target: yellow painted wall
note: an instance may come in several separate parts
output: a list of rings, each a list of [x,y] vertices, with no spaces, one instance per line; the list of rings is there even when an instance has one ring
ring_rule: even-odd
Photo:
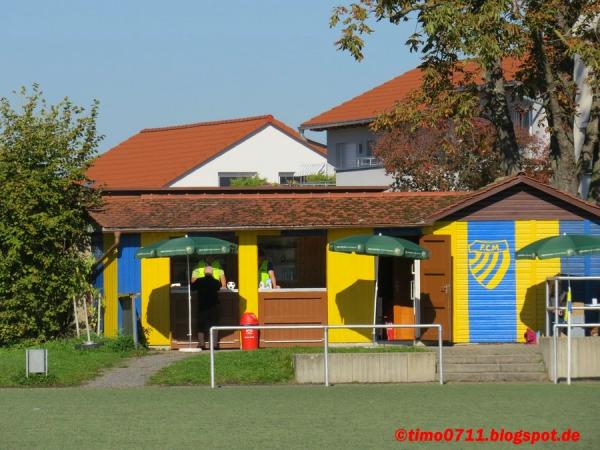
[[[238,239],[238,284],[240,300],[240,314],[247,312],[252,312],[258,316],[258,236],[276,236],[282,234],[278,231],[272,231],[241,231],[237,233]]]
[[[545,324],[545,289],[544,280],[548,277],[556,275],[560,270],[560,258],[542,260],[516,260],[516,302],[517,324],[517,340],[523,343],[525,330],[529,327],[536,331],[543,331]],[[515,249],[517,250],[539,239],[559,234],[559,221],[555,220],[544,221],[540,220],[532,220],[528,221],[515,221]]]
[[[117,336],[118,332],[118,299],[117,260],[117,251],[115,250],[103,260],[104,268],[104,275],[103,279],[104,287],[104,335],[111,337]],[[105,234],[103,238],[103,243],[105,252],[114,242],[114,235],[110,234]]]
[[[373,303],[375,274],[374,263],[374,257],[370,256],[340,253],[327,250],[326,270],[327,275],[328,315],[328,324],[367,324],[373,322]],[[369,342],[372,338],[372,330],[331,330],[329,336],[331,342]],[[352,235],[361,234],[372,234],[372,229],[350,229],[338,230],[328,230],[327,238],[329,242]]]
[[[149,345],[170,345],[170,258],[143,258],[141,262],[141,285],[142,323]],[[141,237],[141,247],[145,246],[174,236],[168,233],[143,233]]]
[[[451,252],[453,259],[453,289],[452,293],[453,309],[453,341],[457,343],[464,343],[469,342],[469,314],[468,291],[468,261],[467,222],[441,222],[426,230],[425,234],[451,235]]]
[[[258,258],[257,233],[250,231],[238,232],[238,268],[240,307],[240,314],[247,312],[252,312],[258,316]]]

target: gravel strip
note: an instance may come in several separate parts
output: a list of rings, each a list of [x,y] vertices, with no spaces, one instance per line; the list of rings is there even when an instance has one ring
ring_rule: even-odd
[[[81,387],[88,388],[118,388],[143,387],[151,376],[163,368],[175,362],[191,356],[197,355],[197,353],[190,353],[168,350],[145,356],[130,358],[120,361],[119,365],[123,365],[126,367],[115,367],[110,369],[98,377],[86,383]]]

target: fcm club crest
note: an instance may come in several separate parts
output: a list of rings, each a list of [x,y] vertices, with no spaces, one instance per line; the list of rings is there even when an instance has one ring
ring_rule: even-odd
[[[509,245],[506,240],[496,241],[490,241],[474,240],[469,246],[469,269],[474,279],[485,288],[492,290],[502,281],[510,265],[511,257]]]

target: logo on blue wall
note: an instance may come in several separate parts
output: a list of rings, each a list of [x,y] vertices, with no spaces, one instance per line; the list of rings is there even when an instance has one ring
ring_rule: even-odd
[[[469,270],[475,280],[483,287],[490,290],[495,289],[501,282],[509,269],[511,258],[509,244],[507,240],[474,240],[469,245]]]

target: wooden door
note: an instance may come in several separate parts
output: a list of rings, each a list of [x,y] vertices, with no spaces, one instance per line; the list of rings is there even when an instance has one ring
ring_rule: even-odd
[[[428,260],[422,260],[420,265],[421,289],[420,305],[421,311],[421,323],[433,323],[442,325],[443,341],[452,341],[452,272],[451,237],[447,235],[427,235],[420,238],[419,245],[429,250],[430,256]],[[437,332],[434,328],[424,330],[421,334],[421,340],[437,340]]]
[[[411,268],[414,261],[402,258],[393,258],[393,297],[394,301],[393,312],[393,322],[396,324],[414,324],[414,308],[413,301],[411,297],[411,285],[412,279]],[[415,337],[414,329],[408,328],[399,328],[394,330],[394,338],[397,340],[413,340]]]

